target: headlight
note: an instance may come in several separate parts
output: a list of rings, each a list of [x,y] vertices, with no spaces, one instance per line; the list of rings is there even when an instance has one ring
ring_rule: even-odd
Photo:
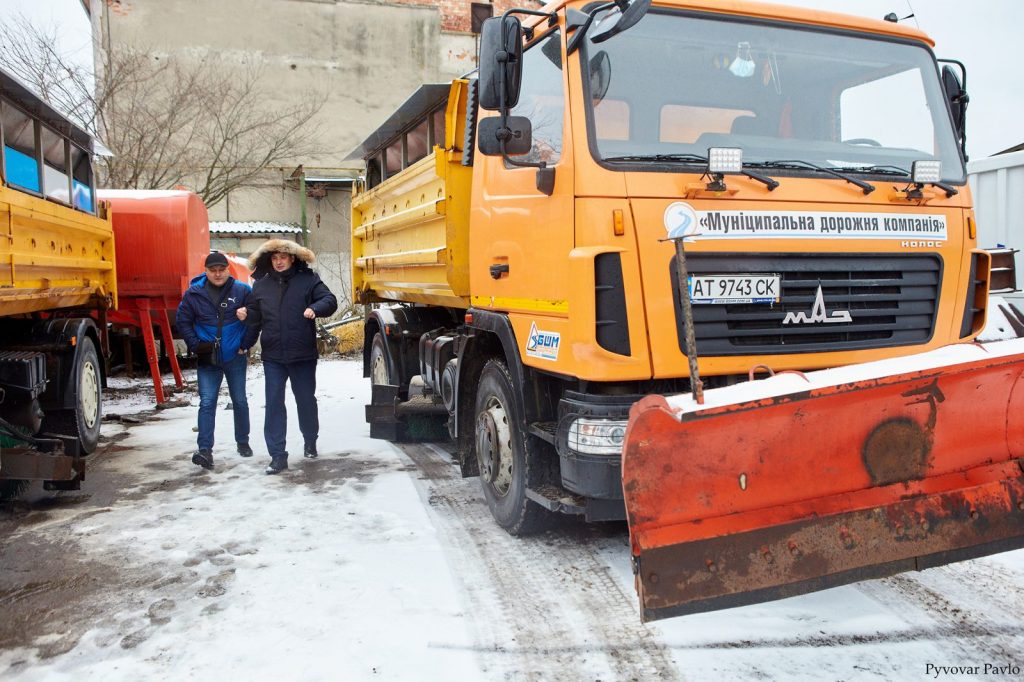
[[[571,423],[568,434],[568,446],[570,450],[582,453],[604,455],[617,455],[621,454],[627,423],[625,420],[611,420],[579,418]]]

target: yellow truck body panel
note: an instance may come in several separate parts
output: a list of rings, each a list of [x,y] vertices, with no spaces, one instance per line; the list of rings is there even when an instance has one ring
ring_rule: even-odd
[[[82,306],[115,307],[117,293],[113,228],[110,219],[95,216],[5,187],[0,187],[0,229],[4,233],[0,243],[0,316],[18,315],[47,310]]]
[[[371,190],[355,195],[352,204],[352,244],[353,286],[361,302],[391,300],[463,308],[469,306],[469,209],[472,169],[461,165],[461,152],[456,150],[455,142],[464,132],[463,114],[465,110],[467,81],[457,80],[452,84],[446,112],[446,135],[444,147],[437,145],[427,156]]]

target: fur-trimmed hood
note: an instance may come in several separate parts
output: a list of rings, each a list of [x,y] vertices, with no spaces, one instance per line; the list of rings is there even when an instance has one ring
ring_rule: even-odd
[[[278,252],[287,253],[295,256],[297,263],[302,262],[308,266],[314,264],[316,259],[313,251],[293,241],[284,239],[272,239],[267,241],[249,256],[249,267],[253,272],[255,277],[257,272],[267,273],[273,270],[269,260],[272,254]]]

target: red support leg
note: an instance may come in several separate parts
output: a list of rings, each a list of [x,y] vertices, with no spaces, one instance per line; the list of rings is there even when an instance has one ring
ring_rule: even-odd
[[[183,379],[177,359],[175,345],[172,337],[168,314],[165,306],[159,312],[158,319],[161,331],[161,335],[175,380],[176,387],[181,389],[184,385]]]
[[[156,351],[152,320],[149,308],[149,301],[142,299],[138,301],[141,326],[144,339],[147,357],[150,367],[151,375],[153,379],[157,405],[163,404],[165,399]]]

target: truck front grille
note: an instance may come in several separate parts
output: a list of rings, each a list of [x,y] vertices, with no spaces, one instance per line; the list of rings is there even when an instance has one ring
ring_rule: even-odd
[[[913,345],[927,342],[933,335],[943,265],[938,255],[867,255],[721,254],[687,253],[687,266],[690,274],[780,274],[780,301],[775,304],[701,304],[692,306],[698,354],[713,356],[822,352]],[[804,321],[784,325],[788,313],[802,314],[801,321],[811,317],[820,285],[827,316],[848,310],[851,322]],[[675,257],[670,266],[679,347],[685,355],[685,334]]]

